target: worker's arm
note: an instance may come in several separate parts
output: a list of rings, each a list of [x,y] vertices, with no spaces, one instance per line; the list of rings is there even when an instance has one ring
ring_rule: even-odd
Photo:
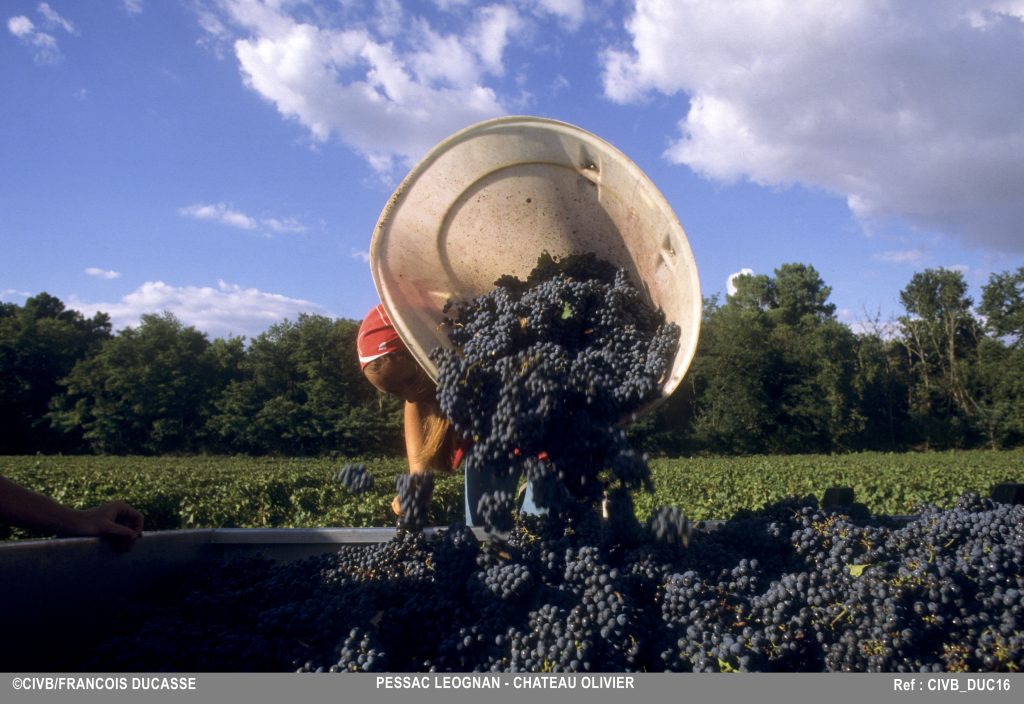
[[[423,473],[429,469],[422,460],[423,451],[425,419],[429,412],[426,403],[406,400],[404,404],[404,433],[409,470],[411,474]],[[400,515],[400,506],[399,497],[395,496],[392,502],[392,510],[396,515]]]
[[[107,536],[129,545],[141,535],[144,520],[140,513],[123,501],[115,501],[90,509],[78,510],[67,507],[48,497],[25,488],[0,476],[0,522],[37,531],[65,536]]]
[[[429,413],[428,403],[416,401],[405,401],[404,406],[404,430],[406,449],[410,473],[414,474],[424,472],[428,469],[422,458],[425,439],[425,421]]]

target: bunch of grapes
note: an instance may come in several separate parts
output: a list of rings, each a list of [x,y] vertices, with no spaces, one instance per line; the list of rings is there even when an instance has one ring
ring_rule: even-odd
[[[649,487],[650,473],[644,458],[630,447],[620,423],[659,395],[663,379],[670,369],[680,330],[647,304],[626,274],[590,254],[570,256],[558,262],[545,255],[526,281],[503,276],[493,291],[470,301],[451,304],[447,321],[452,348],[435,350],[432,356],[438,367],[438,397],[442,409],[459,433],[470,441],[463,470],[496,477],[525,476],[532,484],[536,504],[556,521],[578,510],[590,508],[604,496],[609,484],[630,488]],[[492,510],[482,517],[485,523],[502,512]],[[496,496],[481,509],[503,504]]]
[[[433,494],[434,484],[433,474],[429,472],[404,474],[397,477],[396,485],[400,510],[398,524],[400,528],[416,531],[420,530],[427,524],[430,502]]]
[[[478,501],[477,511],[484,521],[484,527],[487,532],[497,531],[502,533],[511,530],[514,524],[515,496],[510,492],[502,490],[495,490],[490,492],[486,492],[481,495]]]
[[[335,475],[335,480],[340,482],[347,490],[354,494],[361,494],[370,491],[374,483],[374,478],[363,463],[346,463]]]
[[[689,521],[678,507],[673,506],[669,507],[661,507],[655,510],[648,522],[647,529],[656,541],[672,545],[688,546],[692,531],[692,527]]]

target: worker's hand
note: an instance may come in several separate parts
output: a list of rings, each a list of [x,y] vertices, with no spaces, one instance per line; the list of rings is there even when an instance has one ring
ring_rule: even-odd
[[[77,519],[70,527],[68,534],[82,536],[101,536],[111,539],[119,548],[130,549],[142,534],[144,519],[142,514],[122,500],[116,500],[91,509],[79,511]]]
[[[401,515],[401,507],[399,497],[396,495],[391,503],[391,508],[394,514],[397,516]]]

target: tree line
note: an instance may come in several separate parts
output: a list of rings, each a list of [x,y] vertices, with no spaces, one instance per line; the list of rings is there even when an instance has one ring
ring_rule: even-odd
[[[112,454],[231,453],[296,455],[353,454],[386,454],[402,449],[400,405],[377,391],[362,377],[356,354],[357,321],[308,315],[274,325],[246,345],[244,338],[212,339],[168,313],[143,315],[140,324],[112,334],[109,316],[101,312],[88,319],[45,292],[28,299],[23,307],[5,303],[0,308],[0,453],[85,452]]]
[[[698,352],[679,390],[654,412],[635,421],[629,433],[648,451],[678,455],[828,452],[1017,446],[1024,440],[1024,268],[991,275],[976,306],[961,272],[939,268],[916,273],[900,294],[902,316],[856,331],[837,319],[829,288],[811,265],[783,264],[770,275],[737,276],[734,294],[705,300]],[[222,453],[301,455],[401,453],[401,405],[365,382],[356,360],[357,321],[308,314],[276,324],[247,343],[243,338],[213,339],[167,313],[143,316],[139,325],[113,333],[109,316],[100,312],[88,319],[45,292],[22,304],[0,303],[0,454],[89,452],[111,454]]]
[[[642,430],[654,439],[652,449],[730,454],[827,452],[988,447],[996,449],[1020,445],[1024,437],[1024,268],[991,275],[976,307],[961,272],[940,268],[916,273],[898,296],[904,312],[896,320],[871,324],[856,332],[837,319],[835,306],[828,301],[831,291],[811,265],[783,264],[770,275],[745,275],[735,278],[735,295],[705,301],[701,334],[695,359],[678,392]]]

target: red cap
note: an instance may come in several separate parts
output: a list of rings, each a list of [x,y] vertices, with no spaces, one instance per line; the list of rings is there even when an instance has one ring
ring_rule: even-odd
[[[357,348],[361,368],[365,368],[368,364],[378,358],[395,351],[405,349],[382,304],[378,304],[366,316],[360,326],[357,336]]]

